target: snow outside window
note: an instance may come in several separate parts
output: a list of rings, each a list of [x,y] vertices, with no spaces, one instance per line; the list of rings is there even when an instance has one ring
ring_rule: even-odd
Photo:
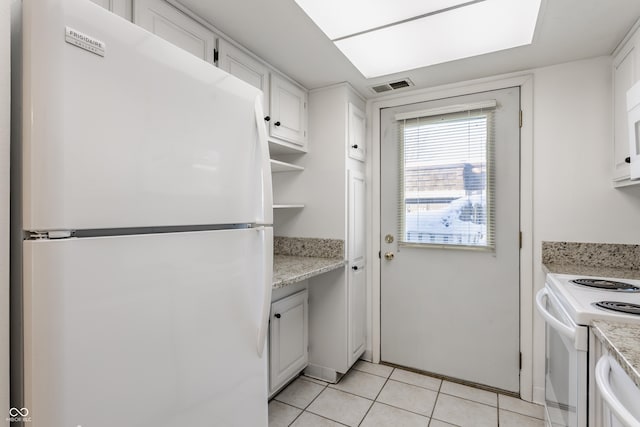
[[[495,229],[493,212],[494,180],[492,155],[494,142],[493,131],[493,108],[403,119],[399,121],[400,137],[400,163],[399,240],[400,244],[475,248],[493,250]]]

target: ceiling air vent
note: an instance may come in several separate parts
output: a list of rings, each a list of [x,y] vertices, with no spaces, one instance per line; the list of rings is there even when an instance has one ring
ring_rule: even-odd
[[[401,80],[389,82],[370,87],[376,93],[382,93],[390,91],[404,88],[414,86],[413,82],[407,78]]]

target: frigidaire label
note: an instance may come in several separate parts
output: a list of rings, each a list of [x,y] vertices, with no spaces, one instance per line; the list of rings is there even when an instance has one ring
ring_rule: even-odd
[[[85,50],[100,56],[103,57],[105,56],[105,50],[106,46],[104,42],[101,41],[89,36],[69,27],[66,27],[66,36],[65,38],[66,42],[72,44]]]

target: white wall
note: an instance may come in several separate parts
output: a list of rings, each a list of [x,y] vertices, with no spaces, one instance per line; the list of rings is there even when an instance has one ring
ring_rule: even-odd
[[[602,57],[534,70],[534,213],[534,292],[545,284],[541,268],[541,241],[564,241],[606,243],[640,244],[640,188],[614,189],[611,184],[612,146],[612,94],[611,57]],[[541,399],[544,385],[543,323],[536,314],[534,326],[534,398]]]
[[[10,423],[4,419],[8,416],[9,402],[9,206],[10,126],[10,12],[8,0],[0,0],[0,344],[0,420],[5,426]]]

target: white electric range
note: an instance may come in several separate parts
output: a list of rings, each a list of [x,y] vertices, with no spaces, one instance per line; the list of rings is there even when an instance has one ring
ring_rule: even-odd
[[[627,323],[640,323],[640,280],[581,276],[561,274],[547,274],[546,285],[536,296],[537,307],[546,324],[546,334],[545,405],[547,426],[560,427],[584,427],[589,425],[589,398],[588,392],[590,372],[594,362],[589,360],[589,327],[594,320],[606,320]]]

